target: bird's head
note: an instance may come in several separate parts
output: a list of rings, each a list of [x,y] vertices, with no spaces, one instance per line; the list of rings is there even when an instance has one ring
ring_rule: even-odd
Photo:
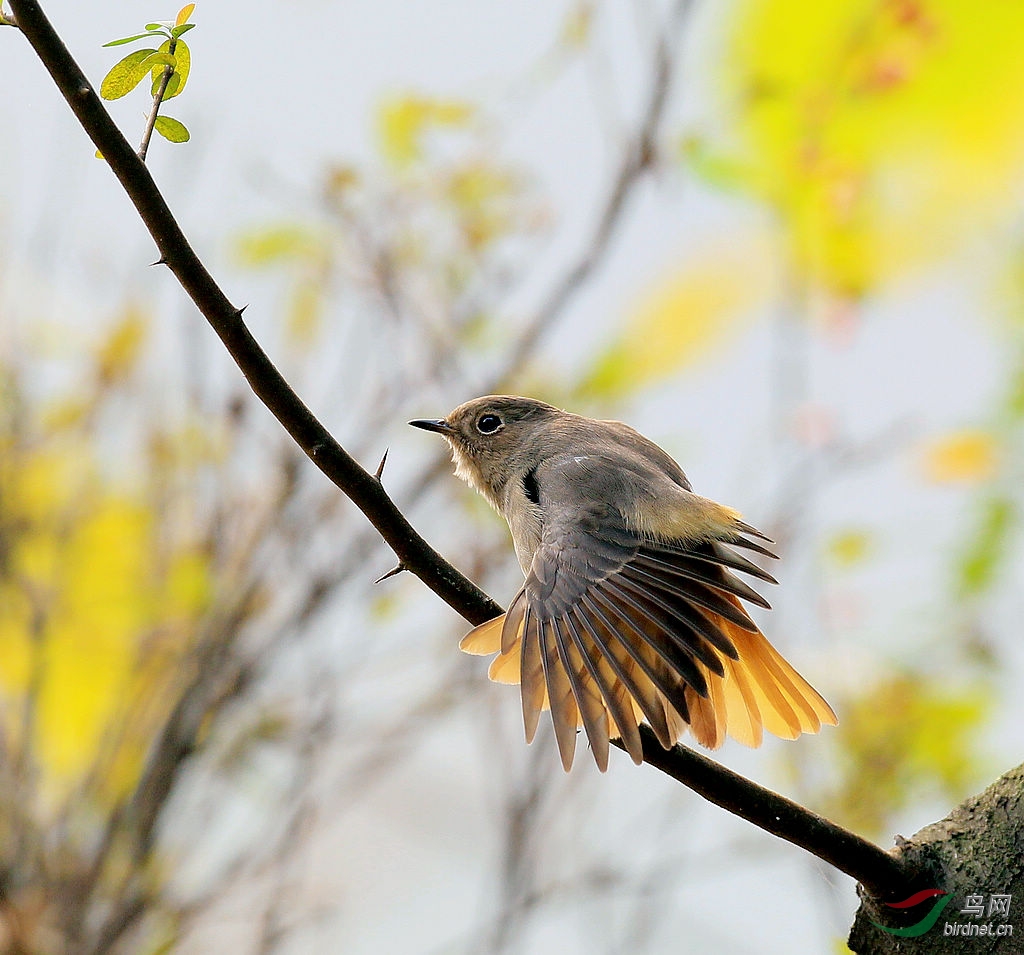
[[[554,420],[565,413],[554,407],[532,398],[490,395],[474,399],[459,406],[442,419],[419,419],[408,422],[412,426],[441,434],[451,446],[456,475],[482,493],[494,506],[500,507],[501,492],[510,479],[520,479],[538,464],[544,453],[544,435]]]

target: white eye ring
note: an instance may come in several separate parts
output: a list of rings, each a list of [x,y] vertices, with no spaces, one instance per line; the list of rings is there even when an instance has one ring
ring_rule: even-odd
[[[503,425],[502,419],[496,414],[491,411],[480,416],[476,423],[477,430],[483,434],[493,434],[499,430]]]

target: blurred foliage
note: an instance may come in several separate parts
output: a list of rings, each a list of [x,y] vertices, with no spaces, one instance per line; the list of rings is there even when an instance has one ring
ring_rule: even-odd
[[[923,463],[926,479],[936,483],[972,483],[990,480],[996,473],[998,465],[998,449],[996,439],[993,434],[977,430],[965,430],[952,433],[934,441],[926,448]]]
[[[531,392],[565,406],[620,410],[630,398],[697,366],[772,303],[805,287],[853,302],[951,253],[977,227],[999,219],[1024,149],[1024,65],[1015,52],[1024,38],[1024,13],[1003,5],[987,20],[957,0],[846,0],[826,6],[803,0],[737,0],[729,10],[727,49],[719,74],[730,105],[718,131],[684,131],[672,156],[707,184],[765,202],[783,228],[783,253],[766,229],[706,240],[697,252],[647,278],[626,302],[612,332],[585,354],[582,371],[569,386],[541,374],[522,378]],[[495,310],[475,299],[478,291],[503,274],[503,247],[544,221],[529,211],[522,175],[503,167],[488,147],[491,124],[483,105],[409,92],[382,99],[376,117],[378,155],[393,175],[383,186],[371,171],[338,164],[324,179],[322,221],[268,223],[239,238],[239,260],[253,268],[286,268],[292,277],[290,315],[316,312],[316,328],[350,290],[376,292],[407,335],[422,335],[451,355],[500,339]],[[891,817],[921,797],[961,798],[984,766],[971,754],[980,748],[989,711],[982,704],[986,676],[970,668],[971,690],[949,689],[924,672],[882,683],[843,701],[836,747],[847,797],[824,796],[853,827],[880,834]],[[945,434],[920,450],[920,478],[984,495],[978,524],[955,560],[959,599],[991,585],[1011,551],[1016,493],[991,491],[1003,474],[1007,429],[977,427]],[[826,528],[818,552],[838,572],[864,568],[880,556],[879,527]],[[788,430],[808,449],[826,454],[844,439],[835,410],[807,401],[796,410]],[[594,24],[591,4],[571,8],[560,44],[585,46]],[[799,310],[799,294],[784,305]]]
[[[957,802],[991,770],[979,746],[979,733],[992,711],[991,691],[987,685],[952,686],[925,673],[896,673],[846,701],[836,733],[839,771],[827,786],[831,794],[822,798],[820,811],[856,832],[875,839],[886,835],[894,815],[917,802],[934,798],[944,805]]]
[[[0,949],[85,951],[104,932],[124,932],[142,912],[148,921],[138,938],[172,947],[185,904],[164,889],[174,866],[154,851],[154,828],[186,765],[210,746],[217,752],[205,765],[223,787],[226,773],[241,771],[256,746],[279,745],[291,759],[311,758],[313,730],[258,701],[249,700],[245,718],[215,745],[221,707],[248,688],[257,653],[296,631],[352,575],[366,575],[364,554],[378,539],[331,526],[342,499],[326,481],[310,489],[300,479],[296,452],[283,433],[271,440],[249,422],[246,399],[199,374],[191,380],[185,410],[163,419],[160,385],[139,370],[152,356],[149,314],[129,304],[77,366],[68,388],[37,387],[28,367],[48,360],[29,347],[4,359],[0,470],[0,753],[0,895]],[[408,383],[433,384],[460,342],[491,348],[504,334],[488,314],[520,252],[512,247],[543,225],[523,178],[493,155],[474,107],[409,94],[382,105],[380,153],[387,175],[338,163],[323,176],[320,215],[310,222],[277,221],[252,229],[236,241],[237,261],[253,269],[285,269],[290,279],[282,324],[295,368],[321,358],[325,318],[340,299],[357,332],[369,330],[345,364],[361,376],[346,405],[362,410],[362,437],[378,453],[379,429],[411,395]],[[153,67],[170,66],[166,50],[139,54],[109,80],[136,86]],[[393,589],[381,592],[364,611],[381,626],[402,609]],[[263,839],[230,847],[242,860],[268,856],[276,846]],[[147,34],[184,25],[149,24]],[[301,754],[292,736],[307,733]]]
[[[690,140],[688,152],[699,158],[693,169],[707,169],[736,188],[768,201],[786,227],[792,266],[811,283],[840,296],[856,298],[883,282],[949,251],[981,225],[1006,214],[1006,197],[1016,181],[1024,152],[1024,62],[1019,54],[1024,38],[1024,7],[1013,3],[991,4],[983,17],[969,0],[837,0],[826,5],[808,0],[737,0],[730,13],[730,35],[719,77],[734,107],[725,114],[735,119],[721,141]]]
[[[851,568],[862,564],[872,556],[876,547],[875,537],[871,530],[861,527],[840,529],[831,535],[826,542],[826,554],[832,563],[843,568]]]
[[[163,859],[154,866],[152,828],[187,758],[202,744],[181,720],[184,702],[204,733],[237,686],[235,644],[266,604],[257,564],[271,544],[255,533],[263,528],[280,548],[300,535],[273,534],[294,482],[263,452],[259,494],[232,476],[230,450],[256,462],[252,449],[242,453],[245,417],[237,410],[196,419],[161,415],[157,379],[145,372],[152,316],[129,303],[94,342],[71,359],[56,342],[68,326],[49,327],[36,318],[30,335],[0,357],[0,755],[0,951],[84,952],[114,919],[125,931],[124,913],[146,899],[143,911],[175,912],[173,900],[162,897]],[[202,665],[216,653],[217,666]]]
[[[962,599],[973,600],[989,592],[997,582],[1007,564],[1020,557],[1013,546],[1020,541],[1020,516],[1024,478],[1024,354],[1018,345],[1003,395],[992,414],[990,431],[976,433],[974,440],[977,447],[972,448],[969,431],[954,450],[953,461],[963,470],[965,457],[968,472],[973,467],[982,481],[973,508],[973,520],[955,557],[957,593]],[[1024,315],[1024,297],[1017,296],[1016,303],[1019,312]]]
[[[446,128],[465,127],[474,115],[472,107],[464,102],[432,98],[410,93],[389,98],[383,102],[378,111],[378,139],[382,156],[398,170],[406,169],[415,163],[423,161],[427,153],[425,140],[431,132]]]
[[[364,315],[378,314],[384,321],[375,328],[380,342],[393,332],[395,347],[388,349],[389,374],[414,378],[454,362],[461,348],[489,345],[509,336],[493,322],[492,303],[520,267],[523,240],[531,239],[546,222],[523,176],[492,153],[487,126],[474,104],[407,93],[383,99],[377,112],[379,165],[362,169],[339,163],[328,169],[321,183],[321,215],[309,221],[271,221],[249,228],[235,238],[236,260],[247,268],[284,271],[290,278],[285,309],[287,331],[292,342],[310,344],[318,338],[328,307],[333,307],[332,329],[340,326],[339,302]],[[404,353],[415,355],[420,368],[413,370],[401,360]],[[364,319],[349,311],[356,325]],[[430,358],[423,367],[424,348]],[[382,176],[381,164],[391,171]]]
[[[976,596],[988,590],[995,581],[997,574],[1010,554],[1011,533],[1017,528],[1018,503],[1004,495],[992,494],[981,499],[977,504],[979,515],[975,528],[969,534],[959,559],[959,593],[965,597]]]
[[[146,330],[146,317],[137,307],[128,306],[112,327],[111,331],[101,343],[95,354],[96,383],[99,387],[124,383],[135,369],[145,340]]]
[[[753,318],[754,307],[769,296],[774,278],[769,249],[752,241],[744,250],[743,258],[737,255],[736,243],[711,243],[690,261],[642,290],[611,340],[599,349],[570,397],[583,401],[595,399],[621,399],[645,387],[663,381],[704,359],[714,346],[721,345],[740,330],[743,320]],[[741,270],[745,277],[741,283],[735,278]]]
[[[805,0],[735,0],[726,13],[726,40],[717,75],[723,106],[707,131],[692,127],[678,139],[678,156],[689,171],[709,185],[764,201],[783,227],[783,277],[778,279],[778,252],[760,236],[735,236],[675,268],[625,307],[622,326],[584,369],[578,388],[579,399],[620,399],[629,391],[665,380],[704,355],[708,346],[726,337],[741,317],[755,314],[786,288],[807,288],[852,301],[958,250],[983,227],[1011,219],[1007,200],[1024,157],[1024,63],[1017,54],[1024,40],[1024,8],[1002,3],[982,18],[967,0],[846,0],[824,5]],[[934,480],[984,480],[994,458],[984,459],[980,441],[934,456]],[[954,478],[955,468],[976,469],[970,477]]]
[[[594,19],[594,4],[588,0],[581,0],[570,6],[562,24],[559,45],[570,49],[585,47],[592,36]]]
[[[286,331],[291,342],[300,346],[312,345],[320,332],[326,296],[332,273],[332,249],[330,237],[326,230],[293,223],[269,224],[242,234],[235,241],[236,260],[244,267],[255,269],[287,265],[294,277],[284,309]]]
[[[173,540],[161,526],[151,503],[132,483],[119,480],[101,457],[97,440],[105,406],[117,399],[118,389],[131,383],[145,335],[145,318],[132,307],[92,352],[91,388],[78,388],[73,397],[55,397],[39,404],[21,391],[14,369],[4,369],[6,413],[0,419],[0,536],[3,542],[0,566],[0,695],[5,716],[0,727],[4,752],[16,754],[15,764],[33,765],[47,806],[55,807],[90,778],[94,797],[109,805],[124,795],[136,781],[153,733],[166,716],[179,663],[197,621],[211,600],[208,560],[193,542]]]
[[[1002,3],[986,9],[984,17],[967,0],[840,0],[826,5],[804,0],[735,0],[725,15],[722,54],[717,63],[719,109],[705,127],[688,127],[677,140],[677,159],[708,186],[763,202],[778,222],[783,279],[769,286],[762,307],[783,291],[783,306],[796,326],[841,308],[846,334],[831,339],[841,346],[858,323],[857,303],[887,286],[964,251],[979,233],[995,234],[1013,274],[1020,314],[1024,314],[1019,250],[1003,239],[1020,213],[1016,185],[1024,154],[1024,6]],[[918,447],[919,480],[947,486],[971,500],[960,544],[943,556],[955,581],[946,600],[953,626],[936,635],[965,683],[951,688],[923,668],[870,686],[839,702],[840,723],[835,750],[842,771],[830,796],[807,795],[856,830],[881,835],[893,816],[919,799],[960,800],[988,768],[980,757],[993,695],[991,653],[977,655],[981,596],[992,596],[1018,561],[1024,451],[1024,365],[1017,340],[1006,353],[1007,391],[982,423],[940,435]],[[685,366],[691,355],[681,348],[688,319],[670,334],[632,310],[623,331],[584,380],[642,386]],[[866,567],[880,555],[877,543],[886,528],[824,526],[819,552],[836,571]],[[789,407],[785,433],[801,434],[801,414],[817,400],[805,392]],[[706,304],[705,342],[729,325],[729,312]],[[845,440],[841,427],[830,425],[825,440],[801,442],[824,455]],[[740,240],[733,254],[744,261],[759,262],[759,249]],[[717,279],[722,284],[746,282],[749,270],[740,267]],[[644,349],[629,348],[630,318]],[[827,308],[813,310],[819,296]]]

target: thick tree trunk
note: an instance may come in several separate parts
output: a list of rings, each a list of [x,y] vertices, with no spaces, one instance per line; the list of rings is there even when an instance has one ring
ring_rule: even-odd
[[[916,953],[931,955],[1022,955],[1024,951],[1024,764],[1002,776],[981,794],[965,801],[944,819],[926,827],[892,851],[927,876],[930,886],[948,894],[933,896],[903,909],[884,905],[861,892],[862,903],[847,941],[851,950],[859,955],[886,955]],[[935,923],[926,928],[930,915]],[[902,934],[891,933],[902,928]]]

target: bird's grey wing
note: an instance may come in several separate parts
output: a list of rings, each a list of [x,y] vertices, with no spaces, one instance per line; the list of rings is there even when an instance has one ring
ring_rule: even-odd
[[[572,765],[577,727],[582,723],[599,766],[606,767],[609,736],[619,736],[636,763],[643,759],[637,721],[645,718],[667,749],[691,720],[692,701],[708,697],[708,674],[723,676],[725,660],[736,658],[736,649],[722,621],[736,628],[757,632],[736,597],[767,606],[759,595],[725,568],[732,567],[772,579],[757,567],[716,542],[655,543],[636,534],[616,508],[592,494],[595,461],[580,457],[553,462],[536,476],[545,524],[523,587],[504,616],[469,634],[462,646],[471,652],[501,651],[491,667],[492,679],[520,683],[527,740],[533,739],[541,710],[549,706],[563,765]]]

